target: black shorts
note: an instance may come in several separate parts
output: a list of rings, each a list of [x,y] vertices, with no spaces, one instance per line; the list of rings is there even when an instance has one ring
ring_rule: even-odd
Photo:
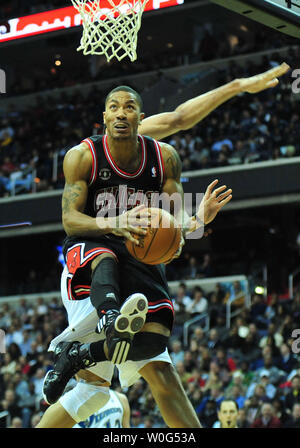
[[[91,275],[91,264],[94,259],[101,254],[108,253],[116,257],[119,267],[120,289],[121,304],[130,295],[137,292],[143,293],[148,298],[148,310],[146,322],[155,322],[160,323],[171,330],[173,325],[174,317],[174,310],[172,301],[170,297],[166,278],[164,265],[147,265],[138,261],[130,255],[127,250],[123,239],[114,236],[110,237],[104,236],[96,239],[98,240],[90,239],[86,240],[73,238],[66,238],[63,249],[68,272],[67,280],[68,296],[69,300],[82,300],[90,297]]]

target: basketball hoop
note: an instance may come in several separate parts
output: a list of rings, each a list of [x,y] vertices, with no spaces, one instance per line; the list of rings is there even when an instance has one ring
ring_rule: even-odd
[[[114,56],[120,61],[128,55],[131,61],[137,60],[136,48],[137,46],[137,35],[141,25],[141,19],[146,5],[149,0],[99,0],[95,1],[85,0],[71,0],[73,6],[77,9],[81,16],[83,23],[83,33],[80,44],[77,51],[83,51],[84,55],[105,55],[109,62]]]

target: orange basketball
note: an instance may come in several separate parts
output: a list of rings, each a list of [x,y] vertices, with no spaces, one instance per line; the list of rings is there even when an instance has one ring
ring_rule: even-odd
[[[139,246],[126,239],[126,246],[130,254],[139,261],[147,264],[154,265],[167,262],[174,256],[180,246],[181,236],[181,229],[177,227],[175,218],[165,210],[157,208],[148,208],[151,215],[151,224],[146,235],[145,236],[135,235],[135,238],[139,240]]]

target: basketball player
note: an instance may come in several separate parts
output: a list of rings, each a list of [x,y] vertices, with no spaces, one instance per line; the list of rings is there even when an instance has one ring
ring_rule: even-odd
[[[78,404],[81,413],[93,413],[92,407],[101,399],[104,406],[108,398],[107,388],[112,375],[110,359],[118,363],[121,383],[128,386],[136,380],[136,375],[142,375],[148,383],[167,425],[171,427],[200,427],[199,422],[172,366],[166,348],[173,320],[172,304],[168,295],[166,281],[161,266],[146,266],[131,258],[125,250],[123,237],[137,243],[136,235],[143,235],[146,216],[143,207],[133,208],[119,217],[117,226],[113,227],[108,219],[99,227],[94,217],[97,211],[91,207],[100,203],[104,185],[114,186],[126,182],[134,193],[138,190],[170,193],[183,191],[180,182],[181,165],[177,153],[170,145],[160,144],[147,137],[137,136],[138,127],[143,117],[139,94],[123,86],[114,90],[107,97],[104,118],[108,134],[101,138],[93,136],[67,153],[64,163],[66,182],[63,198],[63,223],[68,236],[65,247],[67,266],[62,277],[62,291],[71,324],[65,332],[52,343],[50,349],[55,350],[56,361],[54,371],[49,372],[45,379],[44,394],[48,402],[55,403],[61,395],[68,380],[78,371],[81,378],[101,384],[97,398],[93,399],[95,391],[91,394],[81,391],[82,403]],[[189,117],[185,123],[189,126],[197,121],[195,107],[200,107],[198,121],[227,99],[243,91],[254,93],[277,84],[276,76],[280,76],[290,68],[285,63],[280,66],[258,76],[235,81],[206,94],[207,109],[204,105],[205,100],[198,97],[182,105],[179,115],[183,112]],[[208,187],[201,205],[205,224],[212,221],[218,212],[231,198],[231,191],[224,186],[214,190],[217,180]],[[50,406],[47,419],[39,427],[59,427],[64,416],[64,427],[74,425],[67,408],[56,403],[52,413]],[[171,115],[153,117],[153,132],[147,133],[161,138],[179,129],[170,124]],[[201,226],[196,216],[186,219],[183,235]],[[105,341],[98,341],[91,327],[98,318],[97,331],[105,335]],[[154,172],[160,174],[154,180],[150,174]],[[123,262],[120,269],[121,279],[117,262]],[[137,224],[132,225],[132,217]],[[162,124],[159,132],[159,119]],[[146,297],[150,298],[148,305]]]
[[[73,428],[130,428],[130,408],[128,400],[125,394],[124,394],[111,390],[109,392],[110,397],[109,400],[104,407],[101,408],[93,414],[86,420],[78,423]]]
[[[219,422],[216,422],[213,427],[216,428],[238,428],[237,422],[238,416],[239,407],[235,400],[234,400],[226,399],[228,400],[223,400],[220,404],[220,406],[218,412],[218,416]]]

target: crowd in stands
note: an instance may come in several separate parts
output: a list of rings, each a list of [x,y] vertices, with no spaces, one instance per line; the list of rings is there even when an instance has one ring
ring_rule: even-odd
[[[87,64],[81,59],[79,54],[76,63],[65,60],[62,55],[62,65],[46,68],[38,68],[33,71],[29,63],[30,71],[22,65],[16,66],[5,97],[15,97],[26,94],[53,90],[51,89],[63,88],[121,77],[126,78],[141,73],[156,71],[188,64],[192,64],[226,58],[268,50],[278,50],[284,47],[295,45],[295,40],[286,35],[260,29],[248,31],[248,36],[255,35],[254,39],[245,40],[237,33],[235,46],[231,43],[232,36],[228,33],[218,34],[214,31],[207,29],[197,45],[192,41],[186,41],[182,48],[173,47],[166,49],[163,45],[156,49],[138,50],[138,58],[134,63],[129,63],[125,60],[120,62],[114,59],[108,64],[103,60],[101,64]],[[76,52],[76,46],[71,50]],[[166,41],[168,40],[166,31]],[[89,70],[89,66],[94,67]]]
[[[209,293],[203,291],[198,287],[189,292],[183,282],[174,297],[176,320],[169,346],[170,354],[185,389],[203,426],[209,428],[218,426],[217,408],[223,399],[234,399],[239,407],[238,426],[245,428],[280,428],[300,427],[300,374],[299,341],[292,337],[293,330],[297,329],[300,315],[300,292],[296,292],[293,299],[280,300],[277,294],[271,294],[266,301],[263,296],[253,293],[251,309],[240,305],[240,313],[232,320],[230,328],[226,328],[225,313],[225,303],[228,298],[228,293],[222,284]],[[42,397],[42,386],[44,375],[52,366],[52,355],[46,351],[50,341],[67,326],[65,311],[56,298],[46,302],[41,296],[35,303],[21,298],[16,306],[6,303],[0,305],[0,328],[6,332],[6,353],[0,356],[0,413],[7,412],[6,416],[0,419],[0,427],[34,427],[47,407]],[[141,379],[131,387],[122,391],[127,394],[131,408],[131,427],[165,427],[147,384]],[[210,316],[210,329],[206,332],[200,322],[190,328],[186,347],[183,335],[183,322],[205,310]],[[118,380],[114,377],[113,388],[120,390]]]
[[[176,148],[183,162],[183,171],[225,166],[291,157],[300,154],[300,136],[299,101],[291,101],[292,95],[290,77],[282,79],[277,87],[263,92],[257,95],[245,95],[233,98],[206,118],[204,127],[201,123],[190,130],[180,132],[167,140]],[[51,97],[39,97],[37,104],[22,112],[12,106],[0,123],[0,196],[7,196],[13,192],[17,193],[31,191],[34,184],[34,191],[44,191],[63,187],[64,181],[62,170],[62,162],[65,151],[87,136],[102,132],[101,115],[105,93],[93,87],[85,98],[78,89],[71,97],[64,92],[58,100]],[[233,79],[257,74],[283,61],[276,53],[272,58],[263,57],[260,63],[255,64],[250,61],[245,69],[232,62],[228,69],[219,73],[219,86]],[[300,55],[292,49],[287,60],[293,67]],[[58,157],[58,174],[53,177],[53,158],[56,153]]]
[[[29,2],[25,0],[12,0],[1,5],[0,8],[0,20],[23,16],[37,13],[53,9],[62,7],[69,6],[66,0],[52,0],[46,1],[36,0],[32,0]]]

